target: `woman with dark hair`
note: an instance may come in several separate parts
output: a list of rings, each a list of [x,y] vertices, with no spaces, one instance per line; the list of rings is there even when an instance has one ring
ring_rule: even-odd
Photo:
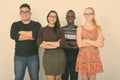
[[[60,24],[59,19],[57,13],[57,12],[52,10],[52,11],[49,12],[47,16],[48,25],[45,27],[41,28],[38,34],[38,36],[37,43],[40,48],[44,48],[45,50],[43,57],[43,64],[46,76],[46,80],[61,80],[61,76],[64,72],[66,59],[65,58],[64,52],[62,48],[64,45],[65,37],[64,39],[64,34],[61,28],[60,29]]]

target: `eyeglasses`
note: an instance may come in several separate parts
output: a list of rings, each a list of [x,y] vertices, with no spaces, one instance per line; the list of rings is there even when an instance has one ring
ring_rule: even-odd
[[[31,12],[29,11],[20,11],[20,14],[29,14]]]
[[[66,16],[66,18],[75,18],[75,16]]]
[[[58,18],[55,16],[49,15],[49,18]]]
[[[94,13],[84,13],[83,15],[87,16],[92,15],[94,15]]]

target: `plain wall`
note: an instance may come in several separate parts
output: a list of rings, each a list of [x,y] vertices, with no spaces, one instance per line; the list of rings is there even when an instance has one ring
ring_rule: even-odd
[[[75,24],[79,26],[84,23],[83,13],[85,8],[90,6],[94,8],[96,12],[96,17],[97,23],[101,25],[105,39],[105,44],[104,48],[100,49],[100,53],[103,65],[104,72],[97,75],[97,80],[120,80],[120,76],[119,78],[120,72],[120,48],[120,8],[119,10],[120,4],[120,0],[0,0],[0,55],[0,80],[14,80],[14,41],[10,39],[10,32],[11,24],[15,21],[16,21],[20,20],[19,11],[19,6],[24,3],[26,3],[30,4],[32,11],[32,15],[31,19],[37,21],[38,21],[43,25],[41,26],[46,26],[47,24],[46,17],[49,11],[52,10],[56,10],[58,13],[60,19],[61,25],[62,26],[66,25],[66,21],[65,18],[66,12],[70,9],[74,10],[76,14],[76,19]],[[43,50],[40,50],[41,69],[40,72],[40,80],[45,80],[44,70],[43,69],[42,64],[42,60]],[[25,80],[29,80],[29,77],[28,72],[25,77]],[[79,76],[79,80],[81,79],[81,76]]]

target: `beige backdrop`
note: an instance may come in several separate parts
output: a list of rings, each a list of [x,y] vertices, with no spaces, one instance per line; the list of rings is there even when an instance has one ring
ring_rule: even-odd
[[[14,53],[14,41],[10,39],[10,32],[11,24],[15,21],[16,21],[20,20],[19,15],[19,6],[23,3],[27,3],[31,5],[32,11],[32,19],[38,21],[44,26],[47,24],[46,17],[47,13],[52,9],[57,11],[59,15],[61,23],[62,26],[66,24],[65,15],[66,11],[70,10],[68,9],[73,9],[76,13],[76,22],[74,22],[78,25],[81,25],[84,21],[82,14],[84,9],[89,6],[93,7],[96,11],[96,15],[97,21],[101,26],[102,27],[105,39],[105,44],[104,48],[100,49],[101,53],[101,57],[103,64],[104,72],[97,75],[97,80],[120,80],[120,76],[119,78],[120,72],[120,57],[119,59],[120,53],[120,21],[119,23],[120,19],[120,0],[0,0],[0,43],[0,80],[14,80],[14,65],[13,61]],[[42,67],[42,59],[43,51],[41,50],[40,49],[41,61],[40,80],[45,80],[45,78],[44,71]],[[25,80],[29,80],[28,72],[25,77]],[[79,76],[79,80],[81,79],[81,76]]]

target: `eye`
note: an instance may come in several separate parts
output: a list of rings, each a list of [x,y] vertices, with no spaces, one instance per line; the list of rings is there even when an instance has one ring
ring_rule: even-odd
[[[94,13],[84,13],[83,15],[87,16],[88,15],[94,15]]]
[[[20,14],[29,14],[31,12],[29,11],[20,11]]]
[[[50,15],[49,18],[56,18],[58,17],[54,16]]]

